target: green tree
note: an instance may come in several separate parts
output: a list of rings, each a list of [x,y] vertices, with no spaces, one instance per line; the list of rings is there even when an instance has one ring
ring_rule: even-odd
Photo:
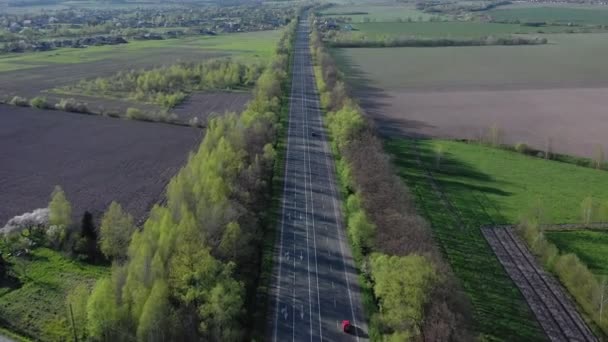
[[[89,289],[87,285],[83,284],[80,284],[71,289],[66,298],[67,319],[72,325],[72,316],[73,318],[73,328],[76,333],[78,340],[85,341],[87,334],[87,303],[89,296]]]
[[[130,214],[124,212],[120,204],[112,202],[101,220],[99,244],[100,250],[106,257],[117,260],[122,260],[126,259],[128,246],[132,235],[136,228],[133,218]]]
[[[66,198],[65,194],[60,186],[56,186],[51,196],[51,200],[48,206],[49,210],[49,221],[50,225],[56,225],[66,227],[71,224],[71,216],[72,212],[70,204]]]
[[[202,317],[201,330],[207,333],[211,339],[219,341],[238,341],[241,337],[239,324],[237,319],[241,313],[243,302],[243,285],[230,277],[226,277],[219,281],[216,285],[210,292],[206,302],[201,306],[200,311]]]
[[[434,265],[427,258],[417,255],[401,256],[389,256],[381,254],[373,254],[370,259],[371,263],[372,276],[374,283],[373,290],[379,301],[379,305],[382,325],[386,327],[386,333],[390,334],[395,332],[401,334],[398,336],[419,336],[423,315],[423,309],[429,298],[429,293],[438,279]]]
[[[103,278],[97,282],[88,300],[87,307],[87,328],[88,334],[92,339],[104,341],[111,340],[115,335],[116,328],[119,321],[119,314],[116,302],[115,294],[115,290],[110,278]]]
[[[147,342],[164,341],[168,340],[166,337],[171,329],[168,329],[167,324],[170,313],[170,306],[168,298],[168,288],[166,284],[163,280],[157,280],[154,284],[143,308],[137,329],[137,341]]]
[[[238,223],[234,222],[230,222],[226,227],[221,241],[219,247],[219,248],[223,255],[232,258],[232,260],[236,260],[238,252],[240,248],[240,241],[242,241],[242,232],[240,227]]]

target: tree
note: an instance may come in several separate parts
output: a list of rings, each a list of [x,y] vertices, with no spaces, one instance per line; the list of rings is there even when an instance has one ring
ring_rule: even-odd
[[[582,217],[583,223],[588,224],[592,222],[593,221],[594,209],[594,201],[592,197],[588,196],[582,201],[581,205],[582,213]]]
[[[595,166],[597,169],[601,169],[603,165],[605,156],[604,151],[604,149],[602,145],[598,145],[596,148],[595,155]]]
[[[438,279],[434,265],[425,256],[411,255],[402,257],[396,256],[389,256],[382,254],[372,254],[371,259],[371,273],[374,283],[373,288],[375,295],[378,299],[382,324],[388,333],[400,332],[399,336],[416,336],[420,334],[420,328],[423,318],[423,308],[429,298],[429,293]]]
[[[170,308],[168,297],[168,288],[166,284],[163,280],[157,280],[154,284],[143,308],[137,329],[137,337],[138,341],[152,342],[159,341],[163,341],[167,340],[166,336],[171,329],[167,329],[167,325]]]
[[[80,341],[85,341],[87,334],[87,303],[89,295],[89,288],[84,284],[80,284],[71,289],[66,298],[66,307],[68,320],[72,325],[72,316],[73,318],[73,325],[72,327],[75,332],[75,334]]]
[[[97,282],[87,302],[87,330],[90,337],[95,340],[107,341],[111,340],[114,335],[114,330],[119,319],[118,309],[116,303],[115,290],[110,278],[103,278]]]
[[[51,196],[51,200],[49,204],[49,221],[50,225],[56,225],[60,226],[67,227],[71,224],[71,216],[72,212],[70,204],[66,198],[65,194],[60,186],[56,186]]]
[[[242,236],[241,228],[237,222],[230,222],[225,228],[221,243],[220,242],[219,248],[223,255],[232,258],[233,262],[237,258],[237,254]]]
[[[199,311],[202,317],[201,330],[207,333],[212,340],[219,341],[236,341],[240,340],[240,329],[237,318],[241,313],[243,302],[243,285],[230,277],[225,277],[218,282],[209,293],[206,303],[202,305]]]
[[[99,247],[102,253],[108,258],[121,261],[126,258],[128,246],[132,235],[136,228],[133,218],[130,214],[124,212],[120,204],[112,202],[102,218],[100,228]]]

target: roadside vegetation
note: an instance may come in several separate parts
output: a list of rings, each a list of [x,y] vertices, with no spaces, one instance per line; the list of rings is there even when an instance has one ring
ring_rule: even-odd
[[[337,34],[328,39],[328,46],[336,48],[376,48],[399,47],[438,47],[461,46],[483,46],[502,45],[506,46],[519,45],[542,45],[548,42],[547,38],[537,37],[530,38],[517,36],[507,37],[495,37],[489,36],[478,38],[419,38],[408,36],[370,36],[363,34],[352,33],[350,34]]]
[[[380,142],[370,124],[363,115],[362,110],[348,95],[346,88],[331,57],[327,52],[315,27],[311,39],[311,50],[314,58],[316,82],[321,98],[321,104],[327,112],[326,122],[331,138],[342,194],[345,200],[343,209],[346,217],[347,231],[360,272],[360,282],[364,292],[364,302],[370,321],[370,335],[372,339],[413,340],[421,339],[429,341],[446,340],[463,341],[470,340],[468,325],[468,306],[434,240],[429,225],[418,214],[409,191],[395,175]]]
[[[430,222],[445,254],[472,301],[477,328],[480,334],[489,338],[503,339],[507,336],[523,339],[539,339],[542,333],[521,295],[494,256],[480,232],[480,227],[493,224],[515,224],[535,212],[533,208],[542,208],[542,223],[583,223],[582,203],[591,196],[598,205],[595,211],[599,215],[601,206],[607,199],[608,174],[604,171],[526,155],[515,151],[509,151],[482,144],[443,140],[411,140],[393,139],[386,142],[386,148],[394,157],[395,165],[399,167],[400,175],[416,193],[418,207]],[[584,269],[574,264],[573,272]],[[552,249],[556,252],[554,248],[542,247],[543,253]],[[570,266],[562,265],[564,271]],[[437,184],[441,193],[432,184]],[[580,278],[585,283],[589,278]],[[536,242],[536,247],[544,244]]]
[[[7,292],[16,294],[37,281],[45,281],[44,276],[27,277],[29,259],[34,267],[43,266],[36,257],[49,258],[85,269],[92,268],[100,271],[89,278],[74,280],[69,276],[70,270],[47,268],[55,271],[50,288],[56,289],[47,308],[50,322],[31,322],[39,313],[25,313],[28,320],[9,315],[2,315],[10,327],[33,338],[48,341],[72,339],[72,332],[81,340],[183,340],[238,341],[247,336],[257,288],[266,216],[270,207],[272,171],[276,168],[276,140],[287,75],[288,59],[295,27],[295,20],[280,39],[271,62],[258,75],[253,98],[241,115],[232,114],[211,119],[202,144],[167,186],[164,204],[155,205],[141,228],[137,228],[132,217],[117,203],[112,203],[104,215],[97,230],[90,214],[86,214],[81,222],[72,222],[71,204],[60,187],[54,192],[49,207],[34,225],[32,219],[18,222],[20,226],[5,233],[2,251],[3,269],[8,271],[5,280],[10,281],[12,272],[19,272],[14,288],[9,287]],[[46,298],[51,290],[38,286],[35,298]],[[25,308],[28,304],[22,300],[14,303]],[[63,307],[71,307],[70,315]]]
[[[584,312],[602,331],[604,336],[608,335],[608,278],[605,274],[601,276],[594,274],[588,265],[598,266],[595,258],[599,257],[602,262],[606,260],[606,249],[601,242],[606,242],[607,231],[585,231],[567,232],[547,232],[542,225],[544,219],[542,205],[532,209],[530,213],[523,218],[518,226],[518,230],[532,252],[539,258],[545,269],[555,274],[573,297]],[[561,237],[560,244],[564,245],[563,237],[575,238],[578,239],[567,244],[574,252],[558,248],[551,240],[551,235]],[[590,248],[581,250],[580,245]]]
[[[244,63],[227,58],[203,61],[199,63],[185,63],[148,70],[126,71],[121,71],[113,76],[106,78],[97,78],[93,80],[82,80],[76,85],[63,87],[55,90],[60,93],[89,95],[98,97],[123,98],[138,101],[154,103],[168,109],[180,104],[192,91],[225,90],[245,90],[253,86],[263,70],[263,66],[255,63]]]

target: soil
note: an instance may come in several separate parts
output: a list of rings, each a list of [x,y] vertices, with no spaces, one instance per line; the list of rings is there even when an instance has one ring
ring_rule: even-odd
[[[206,125],[208,119],[214,115],[221,115],[227,112],[238,112],[242,111],[246,104],[251,98],[251,93],[247,92],[202,92],[192,94],[181,104],[171,111],[178,115],[179,122],[187,122],[196,116],[202,124]]]
[[[55,185],[61,185],[72,205],[74,220],[80,220],[85,211],[90,211],[96,220],[113,200],[117,201],[140,222],[152,206],[160,200],[167,183],[186,161],[189,151],[194,150],[200,141],[203,133],[200,129],[164,124],[124,120],[92,115],[77,114],[0,105],[0,216],[0,226],[12,217],[39,208],[46,207]]]
[[[373,118],[382,133],[391,136],[427,137],[477,139],[487,135],[490,128],[495,125],[502,131],[503,142],[509,144],[523,142],[542,150],[550,143],[554,152],[583,156],[594,156],[600,146],[608,147],[608,122],[605,109],[608,105],[608,88],[559,88],[557,89],[542,89],[487,91],[440,91],[416,92],[400,90],[383,91],[381,96],[371,96],[359,93],[359,98],[365,110]]]

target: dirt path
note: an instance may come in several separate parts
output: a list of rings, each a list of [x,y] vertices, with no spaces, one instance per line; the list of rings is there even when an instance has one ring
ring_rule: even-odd
[[[566,291],[561,286],[555,278],[542,270],[531,253],[520,239],[515,236],[512,227],[507,226],[482,227],[482,233],[506,271],[520,290],[544,330],[551,341],[598,341],[579,314]]]

